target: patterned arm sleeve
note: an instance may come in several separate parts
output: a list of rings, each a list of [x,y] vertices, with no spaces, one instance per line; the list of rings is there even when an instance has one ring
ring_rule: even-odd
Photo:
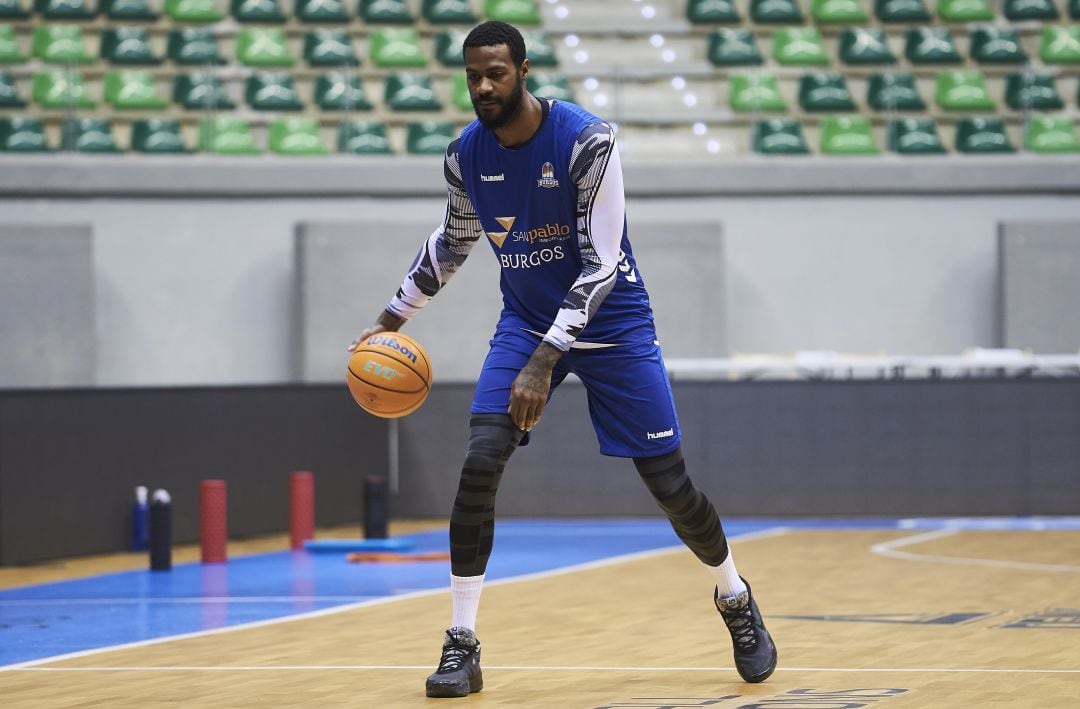
[[[579,246],[582,262],[582,271],[566,296],[553,324],[543,340],[563,351],[568,350],[615,284],[625,217],[625,201],[621,165],[613,131],[607,123],[596,123],[584,129],[578,137],[571,159],[570,172],[578,187],[577,212],[576,216]]]
[[[385,308],[391,312],[406,320],[416,314],[445,285],[461,266],[482,233],[481,224],[465,188],[461,175],[458,154],[459,141],[455,140],[448,146],[444,161],[444,173],[448,191],[448,197],[443,222],[428,238],[420,250],[401,286]]]

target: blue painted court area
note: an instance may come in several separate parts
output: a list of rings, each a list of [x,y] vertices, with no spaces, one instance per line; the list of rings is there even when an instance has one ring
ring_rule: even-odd
[[[285,551],[232,558],[227,564],[180,564],[168,572],[132,571],[0,591],[0,667],[76,652],[263,621],[406,594],[448,588],[449,562],[348,563],[343,555]],[[494,553],[486,576],[491,582],[680,545],[665,519],[641,520],[504,520],[498,522]],[[959,524],[958,520],[757,520],[726,520],[725,528],[730,538],[776,528],[845,529],[927,529]],[[446,529],[408,536],[417,552],[448,550]],[[1060,528],[1061,522],[1004,521],[998,520],[994,524],[1018,529]],[[1080,528],[1074,517],[1070,529]]]

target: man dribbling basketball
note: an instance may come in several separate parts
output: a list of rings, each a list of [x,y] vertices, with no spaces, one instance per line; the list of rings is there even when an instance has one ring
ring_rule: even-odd
[[[475,625],[483,580],[493,543],[495,498],[502,472],[517,445],[525,445],[555,387],[572,371],[586,386],[592,419],[603,455],[630,458],[680,538],[707,567],[715,581],[714,602],[732,636],[736,668],[745,682],[763,682],[775,669],[777,653],[746,582],[737,573],[717,511],[686,474],[674,401],[656,337],[649,299],[627,238],[621,166],[612,127],[573,103],[536,98],[524,89],[529,67],[522,35],[508,23],[486,22],[471,30],[463,45],[469,91],[478,118],[447,149],[443,167],[449,195],[443,223],[426,242],[399,290],[376,320],[348,349],[374,333],[398,329],[449,281],[477,241],[486,235],[500,263],[504,306],[471,405],[470,440],[450,521],[452,626],[446,631],[440,663],[426,684],[429,697],[462,697],[483,687]]]

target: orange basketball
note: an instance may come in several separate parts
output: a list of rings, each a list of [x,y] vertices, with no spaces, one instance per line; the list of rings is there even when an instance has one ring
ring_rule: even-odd
[[[354,399],[365,411],[382,418],[398,418],[413,412],[422,405],[429,393],[431,381],[431,367],[429,358],[420,344],[406,335],[396,332],[382,332],[369,337],[362,342],[350,357],[346,378],[349,389]]]

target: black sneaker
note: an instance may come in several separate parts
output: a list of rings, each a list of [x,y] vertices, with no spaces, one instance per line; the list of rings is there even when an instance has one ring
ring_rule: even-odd
[[[757,683],[765,680],[773,673],[777,662],[777,654],[775,646],[764,624],[760,613],[747,583],[747,590],[732,599],[720,599],[718,590],[714,592],[714,602],[732,636],[736,669],[743,680],[749,683]]]
[[[464,697],[471,693],[481,691],[483,684],[480,662],[480,644],[473,631],[466,628],[452,627],[446,631],[441,658],[436,672],[428,677],[426,683],[426,696],[431,697]]]

